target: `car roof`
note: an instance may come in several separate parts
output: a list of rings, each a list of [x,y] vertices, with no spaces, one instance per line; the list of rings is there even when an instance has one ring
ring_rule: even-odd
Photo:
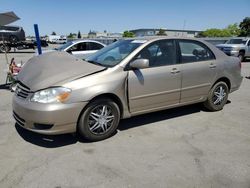
[[[78,40],[73,40],[71,41],[73,44],[81,42],[93,42],[98,43],[102,45],[106,46],[106,45],[100,42],[95,40],[85,39],[76,39]]]
[[[126,40],[141,40],[152,41],[157,40],[172,39],[177,39],[181,40],[181,39],[185,40],[189,40],[202,41],[202,42],[205,40],[197,38],[185,37],[180,37],[164,36],[145,36],[147,37],[143,37],[127,38],[123,39]]]

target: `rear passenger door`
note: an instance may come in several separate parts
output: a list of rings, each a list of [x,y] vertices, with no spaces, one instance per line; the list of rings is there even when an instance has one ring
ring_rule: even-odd
[[[211,50],[207,46],[202,43],[198,41],[190,40],[178,40],[179,51],[180,61],[182,73],[181,98],[181,103],[187,103],[195,101],[202,100],[206,97],[211,87],[216,75],[216,62],[215,57]]]

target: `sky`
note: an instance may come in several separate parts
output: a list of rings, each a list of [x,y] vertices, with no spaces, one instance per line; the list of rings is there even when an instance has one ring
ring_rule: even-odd
[[[66,35],[71,32],[76,34],[79,30],[83,33],[87,33],[91,30],[102,32],[106,30],[109,32],[122,32],[125,30],[129,30],[143,28],[159,28],[176,29],[203,30],[210,28],[224,28],[228,25],[234,23],[240,23],[246,16],[250,17],[250,0],[187,0],[124,0],[122,1],[116,0],[33,0],[0,0],[0,12],[13,11],[22,19],[12,24],[23,27],[27,35],[34,35],[33,24],[39,24],[40,35],[51,34],[54,30],[57,34]]]

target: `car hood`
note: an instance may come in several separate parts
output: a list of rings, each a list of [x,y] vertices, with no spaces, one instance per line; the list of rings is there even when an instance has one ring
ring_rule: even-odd
[[[31,91],[35,91],[53,86],[58,86],[63,83],[77,78],[86,76],[105,69],[105,67],[100,66],[89,63],[75,57],[65,52],[52,52],[37,56],[30,59],[22,68],[18,75],[18,80],[31,89]]]
[[[216,45],[216,47],[231,47],[235,48],[240,47],[244,47],[244,45],[242,44],[218,44],[220,45]]]

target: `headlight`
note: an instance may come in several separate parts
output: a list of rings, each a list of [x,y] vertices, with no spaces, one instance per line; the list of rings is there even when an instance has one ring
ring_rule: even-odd
[[[62,87],[57,87],[53,88],[50,88],[36,92],[31,96],[30,101],[34,102],[45,103],[59,102],[63,102],[67,100],[71,92],[71,89],[66,88]]]

